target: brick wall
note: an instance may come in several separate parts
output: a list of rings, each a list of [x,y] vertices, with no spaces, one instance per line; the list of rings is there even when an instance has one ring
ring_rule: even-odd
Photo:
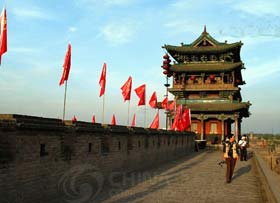
[[[128,128],[124,126],[115,126],[78,122],[74,124],[56,119],[17,115],[5,115],[1,114],[0,120],[0,202],[84,202],[75,196],[83,190],[89,188],[84,183],[91,185],[95,192],[92,191],[84,194],[95,194],[105,183],[108,178],[112,178],[112,174],[129,172],[146,168],[160,164],[178,158],[194,151],[194,134],[190,132],[181,133],[177,132],[139,128]]]

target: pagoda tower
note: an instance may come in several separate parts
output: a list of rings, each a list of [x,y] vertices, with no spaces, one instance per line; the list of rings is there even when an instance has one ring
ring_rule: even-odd
[[[181,46],[165,45],[162,47],[168,52],[164,56],[163,67],[165,76],[173,78],[171,87],[167,91],[174,95],[177,105],[182,104],[183,106],[191,109],[191,130],[198,134],[198,139],[217,143],[224,139],[226,135],[232,133],[240,139],[242,118],[249,117],[249,112],[250,102],[242,102],[241,91],[240,86],[246,84],[242,77],[241,70],[245,69],[240,57],[240,51],[243,44],[240,42],[231,43],[223,42],[219,42],[212,37],[206,30],[206,25],[203,32],[195,41],[190,44],[181,43]],[[172,114],[169,114],[169,124],[171,124],[173,118]],[[170,55],[175,60],[171,63]]]

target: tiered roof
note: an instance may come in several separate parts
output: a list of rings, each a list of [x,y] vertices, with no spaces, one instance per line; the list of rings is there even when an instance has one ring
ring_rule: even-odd
[[[167,45],[162,46],[176,61],[170,67],[170,71],[174,73],[185,73],[188,75],[198,75],[201,73],[209,74],[226,73],[224,72],[230,73],[235,72],[235,77],[232,86],[225,84],[211,86],[206,84],[200,85],[183,85],[177,84],[168,90],[179,98],[184,98],[191,92],[204,92],[223,91],[228,94],[231,93],[237,95],[238,99],[231,101],[229,97],[226,101],[213,101],[205,102],[197,100],[197,102],[189,102],[188,99],[184,100],[184,104],[194,112],[203,112],[214,113],[229,112],[227,113],[236,112],[240,112],[242,117],[249,117],[249,111],[250,102],[242,102],[239,85],[245,84],[242,78],[241,69],[245,68],[240,58],[240,51],[243,44],[241,41],[233,43],[221,42],[215,40],[206,30],[206,26],[202,33],[196,40],[189,44],[181,43],[181,46]]]
[[[165,48],[172,56],[176,53],[189,54],[193,54],[202,53],[200,54],[207,53],[222,53],[236,48],[240,49],[241,45],[242,47],[242,42],[238,42],[230,44],[223,43],[215,44],[212,46],[194,46],[191,44],[187,45],[183,44],[181,46],[165,45],[162,47]],[[205,38],[207,39],[206,36]]]
[[[234,112],[238,111],[241,112],[241,116],[244,117],[249,117],[249,112],[248,110],[251,104],[250,102],[231,103],[211,102],[213,103],[187,103],[186,106],[191,109],[193,113],[202,111],[211,113],[212,112]]]
[[[193,42],[189,44],[187,44],[181,43],[181,46],[168,45],[164,45],[163,48],[165,48],[170,55],[178,62],[181,61],[177,58],[181,55],[212,54],[220,54],[232,51],[233,52],[238,54],[239,55],[241,47],[244,44],[240,41],[241,42],[230,43],[230,44],[225,41],[226,42],[219,42],[212,37],[206,30],[205,26],[204,30],[200,36]]]
[[[230,71],[235,69],[239,69],[243,68],[243,64],[242,62],[238,62],[236,63],[210,63],[206,65],[207,64],[199,63],[185,63],[175,64],[170,67],[171,72],[172,71],[181,72],[216,72]]]

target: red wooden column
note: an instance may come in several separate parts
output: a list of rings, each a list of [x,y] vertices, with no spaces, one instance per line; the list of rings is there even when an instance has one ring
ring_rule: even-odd
[[[199,120],[200,118],[201,124],[201,131],[200,140],[204,140],[204,125],[205,115],[204,114],[200,114],[198,117]]]
[[[238,142],[239,128],[239,114],[235,114],[234,117],[234,123],[235,129],[234,133],[236,141]]]
[[[221,119],[221,141],[223,141],[225,136],[225,128],[224,123],[225,125],[224,121],[225,119],[225,115],[223,114],[221,114],[218,118],[220,121]]]

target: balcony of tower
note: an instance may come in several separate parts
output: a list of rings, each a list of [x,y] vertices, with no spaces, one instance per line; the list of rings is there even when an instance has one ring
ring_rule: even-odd
[[[219,77],[214,77],[210,79],[208,76],[206,80],[205,77],[194,78],[196,79],[190,77],[186,80],[181,78],[179,79],[175,77],[173,79],[173,84],[172,88],[169,88],[170,91],[179,91],[177,90],[186,91],[205,91],[210,90],[208,91],[223,90],[235,90],[235,91],[239,90],[235,83],[231,81],[227,81],[225,82],[223,77],[217,76]]]
[[[174,84],[172,88],[169,88],[169,91],[173,91],[177,90],[184,91],[208,91],[225,90],[238,90],[240,89],[233,84],[182,84],[176,84],[175,86]]]

